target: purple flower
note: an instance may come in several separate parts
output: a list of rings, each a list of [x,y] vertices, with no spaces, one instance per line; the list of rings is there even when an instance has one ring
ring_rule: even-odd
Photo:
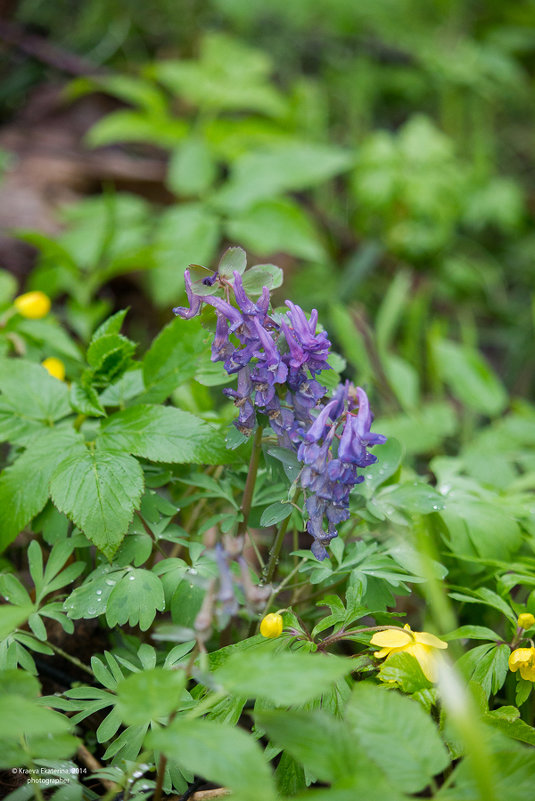
[[[177,307],[173,308],[173,313],[178,316],[182,317],[184,319],[190,319],[196,316],[200,311],[202,303],[202,298],[194,293],[192,287],[189,269],[185,269],[184,278],[187,297],[190,304],[190,308],[182,307]]]
[[[359,405],[357,414],[348,413],[345,425],[339,445],[338,454],[340,460],[351,463],[363,468],[377,461],[377,457],[369,453],[365,448],[387,441],[385,436],[371,433],[370,428],[373,418],[370,410],[367,396],[363,389],[357,386],[356,391]]]

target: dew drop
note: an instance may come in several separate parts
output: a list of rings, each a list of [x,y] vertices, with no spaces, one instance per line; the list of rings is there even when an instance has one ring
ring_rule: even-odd
[[[135,575],[130,575],[129,578],[129,580],[135,580]]]
[[[97,597],[98,596],[102,595],[102,591],[103,590],[100,589],[96,590]]]
[[[109,586],[114,586],[116,583],[116,581],[112,579],[106,579],[106,581],[105,583]]]

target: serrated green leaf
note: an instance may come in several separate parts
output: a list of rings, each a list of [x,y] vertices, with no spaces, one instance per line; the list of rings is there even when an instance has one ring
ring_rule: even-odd
[[[91,343],[87,352],[87,360],[93,371],[92,381],[97,384],[110,382],[119,376],[127,367],[136,348],[135,344],[121,334],[103,334]]]
[[[137,460],[122,451],[102,447],[91,451],[84,448],[84,453],[69,456],[58,464],[51,478],[50,485],[52,500],[59,510],[65,513],[108,558],[112,558],[127,530],[135,509],[139,504],[144,486],[143,472]]]
[[[97,440],[99,448],[119,448],[141,457],[158,462],[208,464],[226,463],[233,459],[232,453],[226,449],[223,434],[209,424],[189,413],[170,406],[137,405],[114,414],[103,422],[101,432]]]
[[[5,548],[16,536],[44,507],[49,496],[49,484],[50,478],[57,465],[64,457],[65,452],[84,454],[83,437],[69,428],[48,429],[9,467],[0,474],[0,548]]]
[[[15,413],[20,416],[32,420],[42,421],[50,424],[68,415],[70,411],[68,400],[68,389],[66,385],[52,376],[40,365],[20,359],[0,359],[0,390],[4,395],[3,401],[13,407]]]
[[[389,692],[368,682],[361,682],[354,686],[350,701],[346,708],[346,716],[358,745],[368,756],[371,761],[380,766],[397,787],[406,792],[415,793],[422,791],[435,775],[443,771],[450,761],[445,747],[432,720],[418,703],[394,691]]]
[[[146,354],[143,361],[143,378],[146,390],[140,399],[144,403],[154,403],[161,402],[167,398],[175,388],[195,375],[204,351],[208,356],[209,346],[205,344],[206,333],[198,320],[184,320],[177,317],[163,329],[153,342]]]
[[[89,385],[86,386],[73,382],[70,389],[70,402],[73,409],[78,412],[89,416],[104,417],[106,413],[100,402],[97,394],[94,388]]]

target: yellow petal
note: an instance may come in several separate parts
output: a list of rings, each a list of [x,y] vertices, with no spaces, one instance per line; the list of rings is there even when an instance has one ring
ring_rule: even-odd
[[[14,299],[13,304],[17,311],[24,317],[31,319],[40,319],[46,316],[50,310],[51,302],[48,296],[41,291],[31,291],[18,296]]]
[[[430,633],[426,632],[413,632],[414,638],[416,642],[428,646],[435,648],[444,649],[448,648],[448,643],[440,639],[434,635]]]
[[[283,627],[283,619],[281,615],[277,613],[270,613],[263,618],[260,624],[260,632],[263,637],[268,638],[277,638],[282,633]]]
[[[529,664],[535,649],[531,648],[520,648],[515,650],[510,654],[508,662],[510,671],[516,672],[522,665]]]
[[[416,658],[425,676],[429,681],[434,682],[436,679],[436,657],[431,648],[427,646],[419,643],[415,643],[407,647],[406,651]]]
[[[47,357],[41,364],[48,372],[52,376],[56,378],[61,381],[64,381],[65,377],[65,368],[64,364],[60,359],[53,357]]]
[[[535,664],[532,662],[528,663],[523,663],[519,665],[520,673],[521,677],[526,680],[530,681],[535,682]]]
[[[528,629],[532,627],[535,622],[535,616],[530,613],[523,613],[519,615],[517,623],[518,626],[524,629]]]
[[[381,646],[388,649],[395,648],[402,648],[413,642],[414,642],[412,635],[406,632],[395,629],[389,629],[383,631],[375,632],[370,640],[371,644]]]

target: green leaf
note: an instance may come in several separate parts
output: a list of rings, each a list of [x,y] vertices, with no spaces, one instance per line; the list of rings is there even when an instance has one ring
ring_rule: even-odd
[[[364,488],[367,494],[371,491],[373,491],[396,473],[401,462],[403,452],[403,448],[400,442],[392,436],[386,442],[373,450],[378,459],[377,462],[367,467],[364,474]]]
[[[444,640],[449,641],[459,639],[468,639],[489,640],[498,642],[502,640],[501,636],[497,634],[492,630],[484,626],[472,625],[466,625],[458,628],[446,635],[441,635]]]
[[[92,572],[82,584],[74,589],[64,602],[65,611],[71,619],[78,619],[82,618],[89,619],[95,618],[104,613],[110,595],[117,582],[124,574],[124,569],[116,570],[110,569],[109,565],[103,565]]]
[[[440,512],[440,516],[446,527],[444,539],[457,555],[477,556],[487,559],[509,560],[520,546],[522,539],[522,531],[510,510],[502,506],[498,497],[489,495],[484,499],[475,497],[453,489],[446,498],[446,508]]]
[[[128,725],[137,725],[157,720],[168,715],[177,709],[185,687],[186,677],[184,672],[156,667],[150,670],[144,670],[134,674],[119,683],[117,688],[118,698],[117,708],[124,722]]]
[[[142,631],[146,631],[151,625],[157,611],[163,611],[165,607],[165,601],[163,588],[161,580],[152,572],[142,569],[131,569],[121,578],[113,589],[109,597],[106,610],[106,619],[109,626],[122,625],[128,622],[129,625],[139,625]]]
[[[230,212],[234,213],[251,207],[254,203],[271,198],[287,191],[298,191],[321,183],[350,168],[355,158],[350,152],[337,147],[296,141],[278,144],[268,150],[247,152],[238,158],[232,167],[230,179],[216,197],[216,202]]]
[[[422,404],[418,410],[410,414],[402,414],[390,417],[381,417],[380,426],[380,433],[385,434],[389,440],[393,436],[400,441],[408,455],[426,453],[433,450],[439,446],[444,438],[453,435],[457,428],[457,420],[453,409],[448,403],[434,402],[426,404]]]
[[[225,447],[223,434],[209,424],[191,414],[169,406],[165,407],[145,405],[138,405],[111,415],[107,420],[103,421],[101,433],[97,439],[98,447],[124,449],[135,455],[158,462],[209,464],[217,464],[221,461],[228,462],[232,455]]]
[[[493,416],[497,415],[506,407],[508,400],[506,390],[483,358],[477,351],[457,343],[445,340],[439,340],[433,343],[433,347],[437,370],[454,395],[469,408],[486,415]]]
[[[199,320],[184,320],[177,317],[164,328],[152,343],[143,360],[143,378],[146,389],[140,400],[144,402],[155,403],[161,402],[167,398],[176,387],[193,377],[198,369],[199,363],[204,352],[209,353],[209,348],[206,342],[206,332],[202,328]]]
[[[261,516],[260,523],[261,528],[273,525],[280,522],[288,517],[292,510],[291,504],[279,501],[272,504],[265,509]]]
[[[68,415],[71,411],[68,400],[68,390],[67,385],[53,377],[40,365],[20,359],[0,359],[0,390],[4,396],[3,400],[9,404],[17,415],[32,420],[42,421],[50,424]]]
[[[71,728],[69,720],[64,716],[54,711],[45,708],[21,696],[12,696],[2,695],[0,699],[0,718],[2,722],[1,740],[14,740],[18,741],[25,736],[53,735],[53,736],[69,732]]]
[[[505,706],[489,712],[484,715],[484,721],[513,739],[533,745],[535,745],[535,729],[520,719],[520,711],[515,707],[509,706]]]
[[[41,688],[38,679],[23,670],[16,669],[0,670],[0,695],[5,695],[9,696],[16,695],[31,699],[39,696],[41,692]],[[0,635],[0,640],[5,635]]]
[[[97,394],[94,388],[89,385],[86,386],[73,382],[70,389],[70,402],[73,409],[82,414],[95,417],[102,417],[107,415],[100,402]]]
[[[261,264],[253,266],[243,274],[243,286],[247,294],[254,296],[261,295],[264,285],[270,290],[276,289],[281,286],[283,282],[283,272],[281,268],[275,265],[269,264]]]
[[[84,453],[69,456],[61,461],[51,477],[50,488],[52,499],[57,508],[68,516],[107,557],[111,558],[119,546],[127,530],[135,509],[139,505],[144,485],[143,473],[138,461],[121,451],[101,447],[91,451],[84,448]]]
[[[436,511],[443,510],[445,501],[443,497],[431,486],[422,482],[415,481],[401,484],[394,487],[387,487],[383,489],[377,497],[377,501],[392,505],[403,510],[411,514],[430,514]]]
[[[380,766],[395,785],[405,792],[417,793],[425,789],[435,775],[443,771],[450,762],[446,749],[441,740],[436,727],[419,703],[394,691],[390,692],[366,682],[360,682],[355,686],[349,703],[346,708],[346,716],[360,749],[366,753],[371,761]]]
[[[238,272],[241,276],[245,272],[247,264],[247,257],[245,251],[240,246],[235,246],[227,249],[219,262],[218,271],[221,276],[232,280],[234,272]]]
[[[169,163],[166,184],[170,190],[178,195],[187,196],[196,196],[203,195],[212,185],[217,174],[217,166],[211,153],[204,140],[198,137],[192,137],[187,139],[172,152]]]
[[[412,655],[405,652],[391,654],[388,659],[381,664],[379,674],[379,678],[385,682],[395,682],[405,694],[412,694],[426,688],[432,687],[431,682],[425,677],[417,660]]]
[[[4,548],[12,542],[20,531],[43,509],[49,496],[49,484],[50,478],[58,463],[64,458],[65,452],[80,454],[85,453],[83,437],[69,428],[47,430],[10,466],[0,474],[0,549]]]
[[[92,341],[87,352],[87,360],[93,372],[92,382],[101,385],[107,384],[117,378],[128,366],[136,347],[135,343],[120,334],[111,333],[102,335]]]
[[[145,111],[119,110],[102,117],[90,130],[84,139],[90,147],[100,147],[110,144],[129,141],[146,143],[147,141],[163,147],[175,147],[177,142],[186,135],[188,128],[187,123],[182,119],[149,115]]]
[[[304,259],[321,261],[325,256],[325,251],[312,218],[293,200],[284,198],[259,201],[239,214],[235,214],[224,224],[228,238],[244,243],[245,247],[265,257],[282,251]]]
[[[332,685],[351,672],[352,666],[350,661],[337,657],[319,654],[293,653],[276,653],[261,647],[233,654],[215,674],[215,678],[228,692],[242,696],[263,698],[276,705],[283,705],[304,703],[321,695],[331,689]]]
[[[467,678],[480,684],[487,697],[492,693],[497,693],[504,684],[508,670],[508,659],[511,652],[509,646],[504,644],[500,645],[484,644],[470,650],[459,659],[457,665]]]
[[[95,331],[92,336],[90,345],[95,344],[97,340],[105,336],[116,334],[119,334],[126,316],[128,312],[128,308],[119,311],[107,318]]]
[[[175,760],[183,770],[190,771],[220,785],[227,786],[232,790],[232,797],[240,801],[274,801],[276,796],[271,772],[258,745],[251,736],[241,729],[227,724],[203,720],[176,719],[165,730],[161,729],[151,732],[147,738],[148,746],[162,752]]]
[[[8,303],[13,298],[17,291],[18,286],[16,277],[6,270],[2,269],[0,271],[0,304]]]
[[[353,737],[347,725],[322,710],[303,711],[299,710],[263,710],[255,712],[254,719],[276,744],[282,747],[318,779],[324,782],[332,783],[350,776],[364,767],[365,757],[358,754]]]
[[[4,639],[23,623],[24,623],[33,611],[34,606],[24,606],[0,605],[0,640]]]

